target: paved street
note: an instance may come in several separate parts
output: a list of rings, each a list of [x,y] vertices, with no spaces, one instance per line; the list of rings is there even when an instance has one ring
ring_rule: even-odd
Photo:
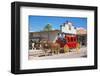
[[[36,51],[38,50],[35,50],[34,49],[34,53],[32,49],[31,51],[30,49],[29,56],[29,60],[32,59],[38,60],[38,59],[42,60],[40,59],[53,59],[66,58],[76,58],[87,57],[87,48],[86,47],[82,47],[82,49],[81,47],[79,52],[76,51],[76,49],[72,49],[71,52],[66,53],[54,54],[50,56],[44,56],[40,57],[36,56],[37,54],[37,52],[35,52]],[[44,54],[43,51],[39,50],[38,49],[40,55],[40,53],[43,54]],[[35,55],[35,53],[36,53],[36,54]]]

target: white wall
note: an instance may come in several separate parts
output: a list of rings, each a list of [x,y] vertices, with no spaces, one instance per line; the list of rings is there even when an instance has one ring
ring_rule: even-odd
[[[10,11],[11,10],[11,7],[10,7],[11,5],[9,4],[14,1],[14,0],[1,0],[1,2],[0,2],[0,34],[1,36],[0,36],[0,76],[15,76],[14,75],[10,73],[10,56],[11,54],[10,53],[11,53],[11,48],[10,48],[11,46],[10,45],[11,43],[10,42],[12,41],[10,39],[11,37],[10,36],[11,36],[11,15],[10,14],[12,13]],[[31,1],[31,2],[58,3],[60,4],[88,5],[88,6],[98,6],[99,7],[99,13],[100,13],[100,7],[99,4],[100,4],[100,0],[20,0],[20,1]],[[38,76],[94,76],[95,75],[95,76],[99,76],[100,73],[100,68],[98,70],[70,71],[69,72],[40,73],[40,74],[34,74],[34,76],[37,76],[38,75]],[[27,75],[27,76],[32,76],[33,74],[27,74],[26,75],[25,74],[21,76],[26,76]],[[98,39],[99,39],[98,42],[100,42],[100,35]],[[100,67],[100,59],[99,59],[99,67]],[[99,19],[98,20],[100,20],[100,15],[98,17],[99,17]],[[97,27],[100,29],[100,26]],[[99,50],[100,50],[100,47],[99,47]],[[99,54],[100,54],[100,51],[99,51]],[[99,58],[100,58],[100,55],[99,55]],[[15,0],[18,1],[18,0]],[[99,43],[100,46],[100,43]],[[99,25],[100,23],[98,25]],[[100,32],[100,30],[99,31]],[[99,22],[99,21],[98,21]]]
[[[74,25],[70,22],[69,22],[65,24],[66,25],[61,27],[62,32],[72,34],[76,34],[76,29],[74,27],[76,26],[72,26]],[[69,28],[70,26],[70,30]]]

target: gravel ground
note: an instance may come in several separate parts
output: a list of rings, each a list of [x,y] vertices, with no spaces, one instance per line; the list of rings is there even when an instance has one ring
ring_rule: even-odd
[[[38,60],[45,59],[54,59],[67,58],[78,58],[87,57],[87,48],[86,47],[82,47],[82,49],[81,47],[79,52],[76,52],[76,49],[72,49],[71,52],[65,53],[55,54],[47,56],[42,50],[34,50],[34,53],[33,50],[29,50],[29,60],[33,59],[37,60],[40,59]],[[37,56],[40,55],[41,55],[41,57]],[[38,51],[38,52],[37,53],[37,51]],[[45,55],[46,55],[46,56],[45,57]]]

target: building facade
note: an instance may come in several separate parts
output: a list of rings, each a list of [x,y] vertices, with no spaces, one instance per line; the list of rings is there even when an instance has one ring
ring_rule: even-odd
[[[71,22],[67,22],[62,25],[61,26],[61,32],[63,33],[72,34],[76,34],[76,29]]]
[[[78,42],[83,46],[87,46],[87,33],[86,29],[82,28],[78,28],[77,30]]]
[[[58,33],[61,31],[59,30],[53,30],[48,32],[47,31],[35,32],[30,32],[29,36],[30,34],[29,38],[35,40],[46,40],[50,39],[48,40],[53,42],[57,39]]]

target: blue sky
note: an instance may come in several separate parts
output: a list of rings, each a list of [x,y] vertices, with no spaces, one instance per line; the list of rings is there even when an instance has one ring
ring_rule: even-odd
[[[60,29],[60,25],[61,25],[67,21],[72,22],[75,27],[77,28],[81,27],[87,29],[87,18],[82,18],[84,17],[80,18],[82,17],[78,18],[80,17],[65,17],[51,16],[38,16],[30,15],[28,21],[29,19],[29,32],[36,32],[44,30],[43,29],[48,23],[52,25],[52,27],[54,30],[59,29]]]

